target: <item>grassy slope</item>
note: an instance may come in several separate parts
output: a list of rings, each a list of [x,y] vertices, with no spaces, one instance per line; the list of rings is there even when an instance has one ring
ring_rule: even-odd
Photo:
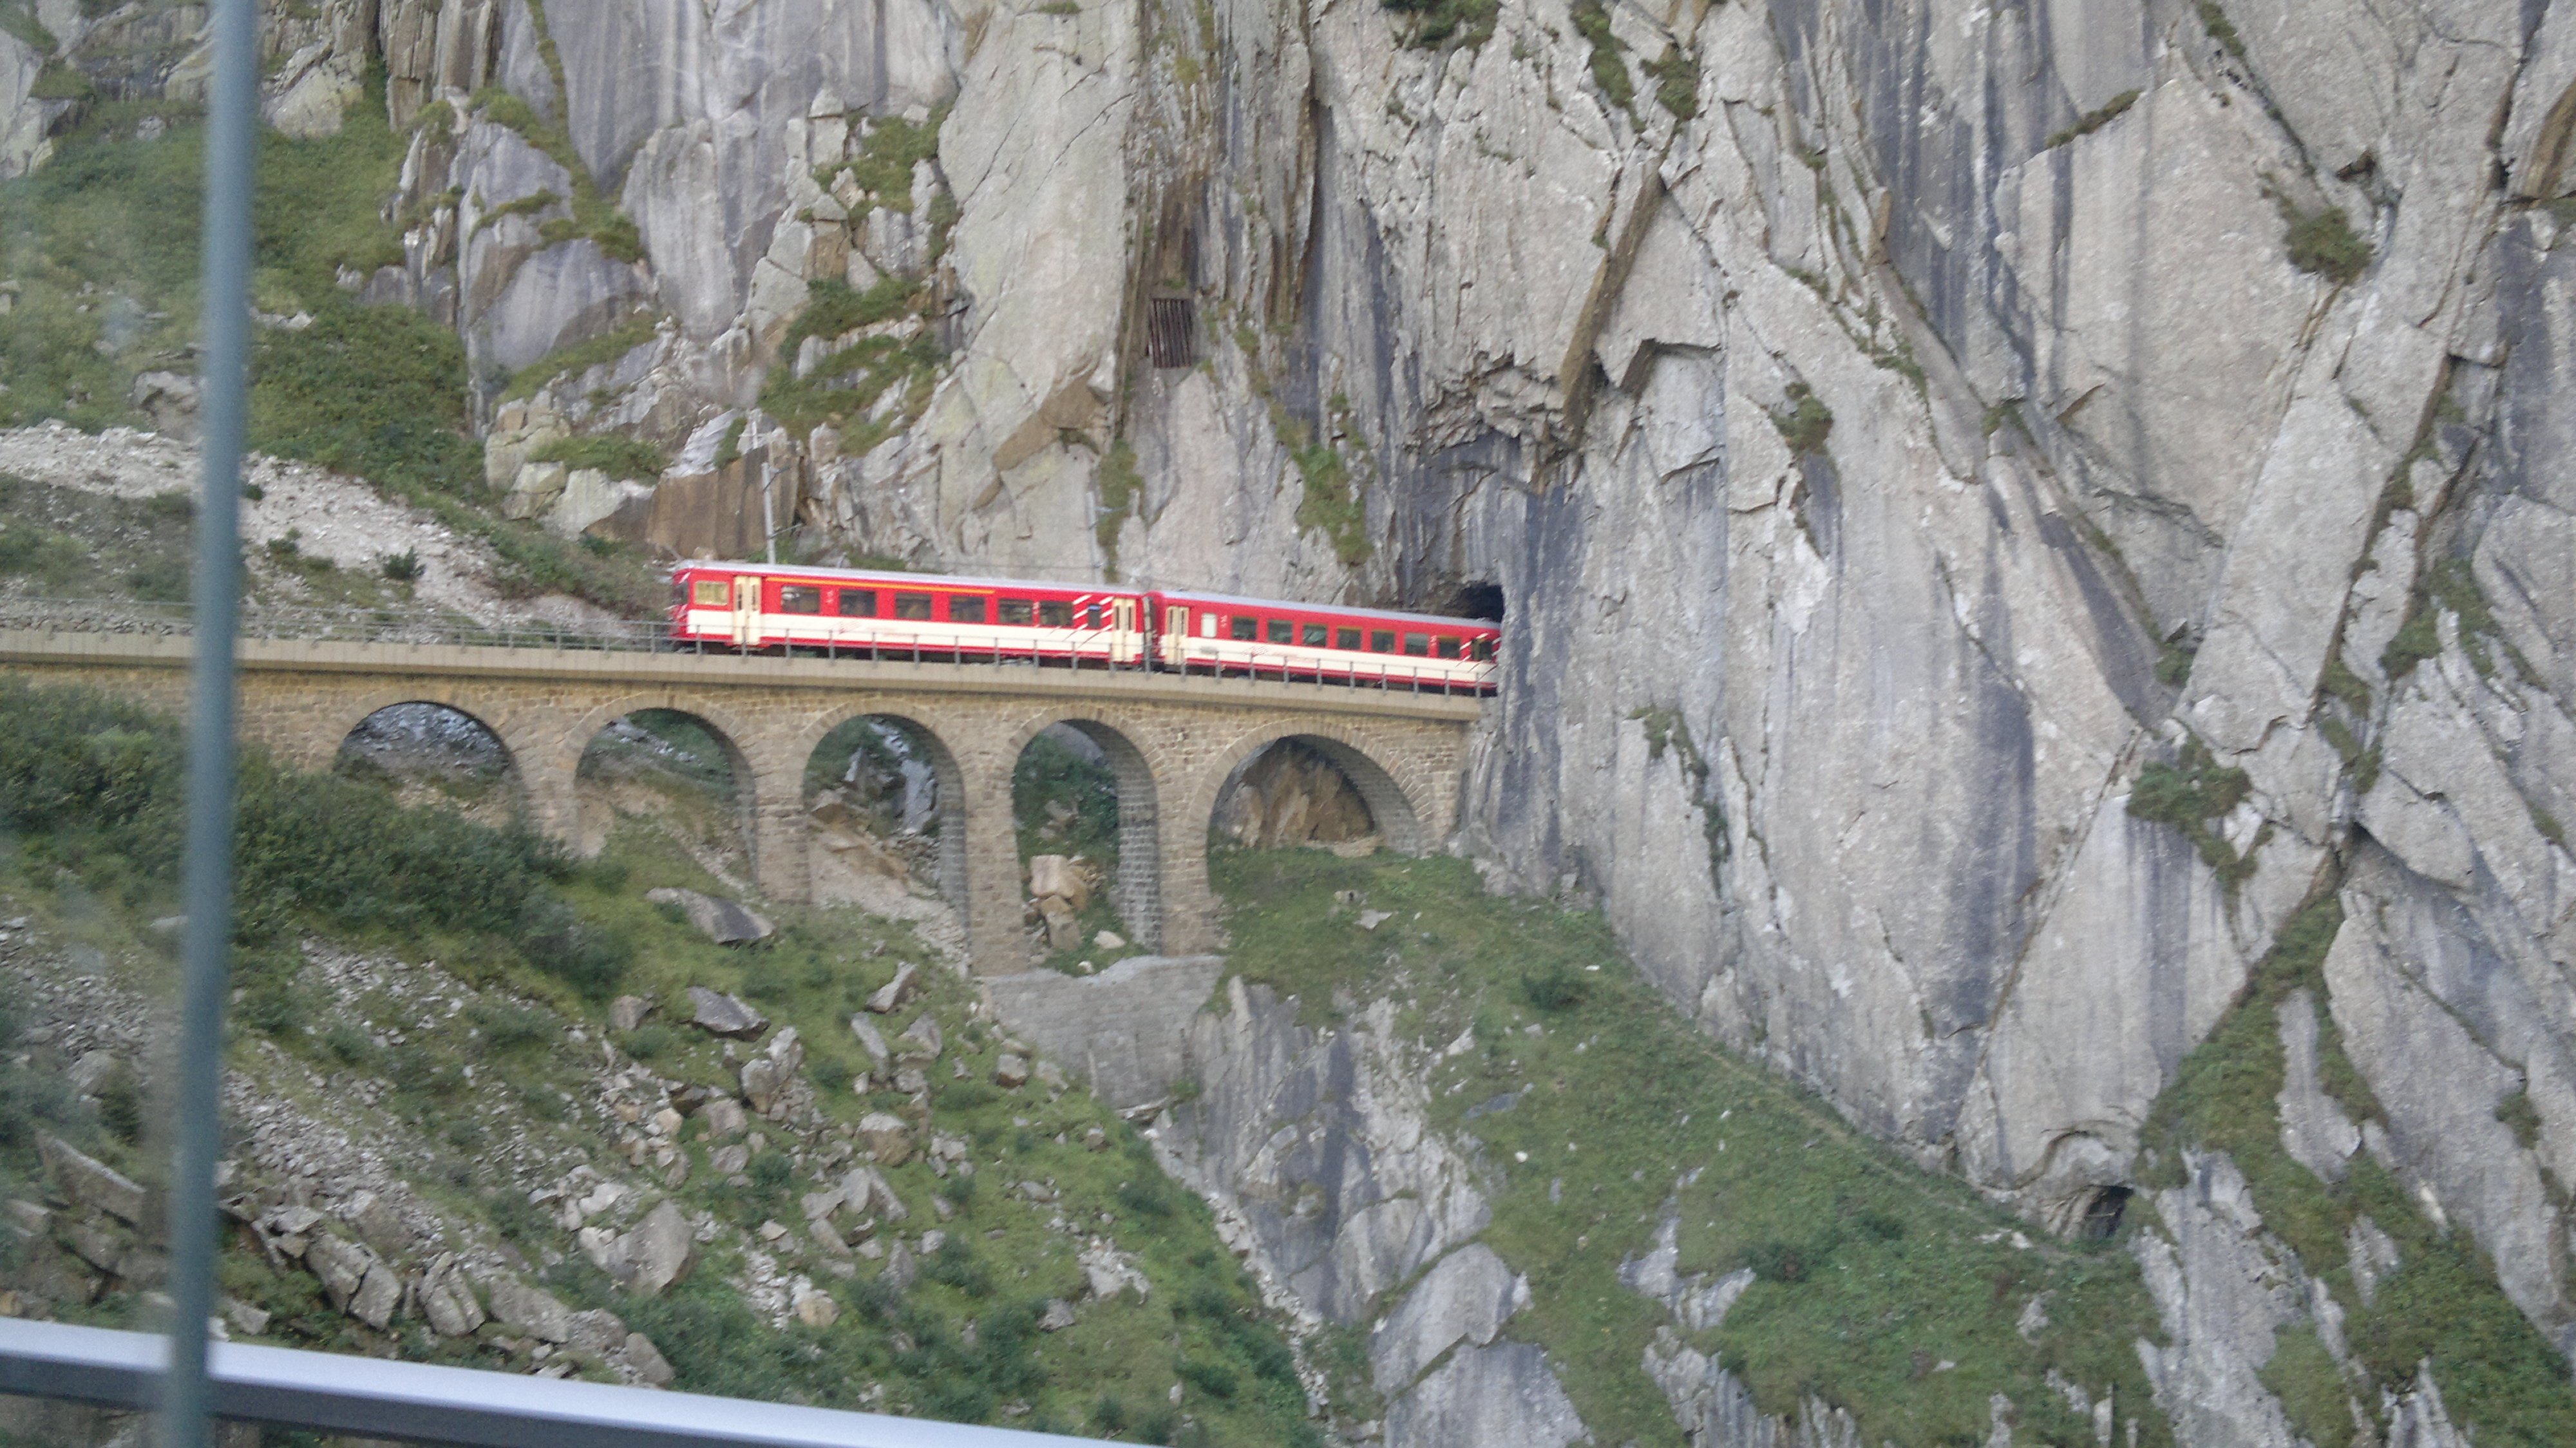
[[[929,1126],[972,1142],[976,1175],[939,1180],[921,1160],[889,1172],[919,1231],[936,1224],[934,1193],[951,1200],[953,1242],[909,1292],[813,1272],[846,1308],[831,1329],[768,1329],[731,1289],[746,1238],[727,1235],[687,1284],[652,1302],[624,1298],[588,1267],[565,1232],[526,1204],[527,1187],[492,1165],[513,1137],[621,1172],[604,1150],[613,1127],[596,1104],[605,995],[623,989],[672,1000],[694,983],[742,992],[809,1042],[808,1076],[835,1124],[906,1100],[849,1089],[861,1057],[844,1023],[853,1004],[924,950],[907,928],[847,910],[780,910],[780,938],[748,952],[716,948],[640,899],[651,885],[713,883],[660,835],[629,828],[595,866],[511,874],[520,846],[436,810],[398,811],[377,785],[279,774],[271,792],[362,820],[372,836],[431,838],[459,857],[488,856],[484,896],[532,893],[496,915],[470,898],[416,898],[419,862],[329,837],[303,849],[294,808],[251,808],[245,861],[282,860],[264,876],[251,869],[234,1060],[278,1091],[342,1113],[362,1090],[384,1093],[367,1122],[409,1140],[403,1171],[465,1235],[514,1241],[567,1301],[612,1307],[658,1343],[688,1389],[983,1420],[1023,1403],[1016,1425],[1111,1431],[1129,1440],[1274,1445],[1308,1438],[1287,1347],[1197,1201],[1162,1177],[1133,1130],[1083,1092],[1005,1091],[987,1083],[1002,1043],[970,1015],[966,982],[934,967],[927,996],[951,1043],[933,1072]],[[8,776],[0,909],[28,916],[79,959],[110,963],[149,995],[169,990],[169,945],[139,923],[171,910],[174,859],[156,841],[170,815],[169,724],[60,693],[0,690],[0,770]],[[321,1306],[303,1272],[276,1272],[239,1243],[223,1264],[227,1290],[280,1314],[272,1335],[287,1342],[499,1366],[501,1351],[400,1326],[391,1343]],[[149,1179],[159,1168],[145,1110],[121,1133],[28,1071],[0,1070],[0,1178],[33,1178],[32,1130],[48,1122]],[[319,937],[394,958],[476,991],[471,1009],[430,1023],[388,993],[335,1001],[296,948]],[[691,1128],[692,1173],[674,1195],[743,1229],[799,1218],[794,1199],[829,1173],[797,1177],[774,1146],[738,1186],[715,1173]],[[1053,1336],[1028,1330],[1044,1298],[1080,1296],[1074,1244],[1093,1234],[1132,1252],[1154,1291],[1081,1306],[1078,1326]],[[620,1042],[666,1078],[730,1086],[720,1044],[656,1020]],[[132,1323],[142,1304],[115,1295],[64,1315]],[[1050,1182],[1058,1201],[1036,1204],[1006,1190],[1014,1181]],[[535,941],[543,926],[603,946],[589,953]],[[107,821],[93,828],[76,811],[108,804]]]
[[[262,329],[256,342],[251,445],[363,477],[496,549],[504,587],[523,594],[565,592],[638,617],[663,604],[663,581],[641,552],[621,546],[573,545],[486,511],[479,446],[467,435],[466,361],[459,337],[404,307],[361,305],[336,284],[343,267],[362,276],[403,259],[400,232],[378,209],[395,191],[408,136],[390,131],[376,85],[333,137],[299,141],[262,131],[259,158],[254,304],[271,315],[309,314],[303,330]],[[43,169],[0,186],[0,271],[23,288],[0,339],[0,427],[58,418],[83,429],[152,425],[129,401],[134,376],[157,368],[189,373],[199,308],[196,245],[203,135],[192,109],[164,104],[94,104]],[[157,114],[168,126],[156,140],[134,139],[136,123]]]
[[[1213,877],[1233,907],[1234,971],[1298,996],[1319,1021],[1336,989],[1408,1002],[1401,1030],[1435,1047],[1472,1030],[1476,1048],[1434,1067],[1435,1125],[1481,1142],[1503,1185],[1487,1240],[1533,1282],[1534,1306],[1507,1330],[1548,1347],[1584,1419],[1602,1443],[1679,1444],[1678,1430],[1640,1360],[1665,1312],[1618,1283],[1618,1264],[1648,1249],[1668,1201],[1678,1204],[1684,1274],[1755,1266],[1762,1276],[1702,1344],[1744,1376],[1767,1412],[1788,1414],[1811,1392],[1856,1413],[1866,1442],[1984,1441],[1993,1392],[2018,1405],[2017,1442],[2091,1442],[2091,1430],[2044,1381],[2052,1368],[2097,1395],[2109,1385],[2124,1406],[2149,1400],[2133,1343],[2159,1333],[2132,1260],[2114,1244],[2014,1246],[2016,1223],[1955,1183],[1923,1174],[1843,1125],[1828,1108],[1720,1050],[1676,1016],[1623,957],[1599,916],[1486,895],[1463,860],[1339,860],[1321,851],[1217,852]],[[2044,1291],[2052,1324],[2031,1343],[2014,1330],[2026,1302]],[[1395,917],[1368,933],[1333,895],[1344,889]],[[2162,1420],[2141,1422],[2141,1443],[2169,1442]],[[1509,1093],[1517,1103],[1467,1120],[1466,1111]]]

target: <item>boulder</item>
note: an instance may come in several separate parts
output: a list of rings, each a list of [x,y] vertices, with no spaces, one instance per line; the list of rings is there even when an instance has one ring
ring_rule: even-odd
[[[1092,943],[1096,949],[1106,952],[1125,948],[1128,943],[1123,937],[1112,931],[1104,929],[1094,935]]]
[[[890,1064],[891,1051],[883,1036],[863,1014],[852,1014],[849,1022],[850,1028],[861,1049],[867,1053],[871,1063],[870,1076],[882,1076]]]
[[[890,1247],[879,1280],[897,1292],[908,1290],[918,1278],[918,1264],[914,1254],[898,1240]]]
[[[806,1056],[794,1027],[787,1027],[772,1039],[764,1055],[745,1064],[740,1074],[743,1091],[753,1111],[767,1116],[790,1084],[794,1082]]]
[[[328,1235],[317,1235],[312,1239],[304,1256],[305,1263],[320,1281],[328,1298],[336,1308],[347,1310],[363,1285],[369,1269],[377,1265],[373,1254],[362,1246]]]
[[[627,1324],[614,1313],[603,1308],[573,1314],[569,1321],[571,1330],[567,1345],[573,1349],[602,1357],[607,1357],[623,1350],[628,1334]]]
[[[654,1296],[672,1284],[684,1279],[697,1262],[698,1250],[691,1227],[677,1204],[666,1199],[620,1240],[622,1257],[632,1271],[628,1289],[642,1296]]]
[[[629,1332],[623,1348],[628,1364],[643,1383],[655,1387],[667,1386],[676,1376],[673,1369],[649,1338],[639,1332]]]
[[[701,1108],[700,1117],[711,1137],[721,1138],[739,1134],[746,1128],[747,1120],[742,1103],[730,1096],[712,1098]]]
[[[456,1337],[470,1335],[487,1319],[456,1256],[442,1253],[429,1267],[415,1289],[422,1315],[441,1336]]]
[[[944,1037],[933,1015],[925,1010],[893,1043],[896,1058],[907,1061],[937,1060],[944,1050]]]
[[[72,1066],[65,1077],[76,1093],[83,1096],[94,1095],[98,1089],[116,1070],[120,1060],[113,1053],[103,1050],[93,1050],[83,1054]]]
[[[871,1112],[862,1117],[857,1129],[861,1140],[874,1153],[877,1164],[889,1168],[900,1166],[913,1155],[914,1146],[911,1128],[900,1118],[883,1112]]]
[[[1060,897],[1048,896],[1037,901],[1037,908],[1045,927],[1047,943],[1050,950],[1067,950],[1076,948],[1081,944],[1080,924],[1076,909],[1070,902]]]
[[[844,1211],[863,1216],[872,1215],[890,1222],[904,1221],[908,1216],[908,1210],[880,1173],[873,1168],[859,1167],[852,1170],[844,1178],[839,1188]]]
[[[389,1203],[374,1192],[360,1192],[344,1210],[343,1217],[357,1232],[361,1240],[380,1257],[398,1259],[409,1255],[415,1249],[412,1234]]]
[[[1019,1055],[1005,1052],[998,1059],[994,1072],[994,1081],[1005,1088],[1016,1089],[1026,1084],[1030,1075],[1027,1061]]]
[[[1060,1331],[1075,1325],[1076,1316],[1070,1304],[1060,1299],[1048,1299],[1036,1324],[1040,1331],[1051,1333]]]
[[[615,1030],[625,1033],[637,1030],[653,1009],[653,1003],[644,997],[625,995],[617,998],[610,1006],[610,1023]]]
[[[766,939],[775,933],[775,926],[765,918],[736,902],[706,895],[692,890],[666,887],[648,891],[645,898],[653,903],[676,905],[695,929],[719,945],[747,944]]]
[[[386,1329],[403,1297],[403,1279],[395,1269],[380,1260],[368,1267],[347,1308],[348,1314],[379,1330]]]
[[[810,1281],[799,1279],[794,1286],[791,1298],[791,1308],[798,1320],[808,1327],[819,1330],[830,1328],[839,1316],[839,1304],[829,1293],[815,1287]]]
[[[38,1133],[39,1152],[57,1187],[67,1199],[108,1213],[131,1225],[142,1226],[151,1215],[145,1188],[48,1133]]]
[[[754,1008],[734,996],[694,985],[689,990],[692,1013],[688,1024],[717,1036],[746,1040],[756,1039],[769,1028],[769,1021]]]
[[[1078,1264],[1084,1274],[1089,1294],[1098,1299],[1114,1298],[1127,1287],[1134,1287],[1140,1301],[1150,1295],[1150,1285],[1131,1257],[1104,1243],[1084,1248],[1078,1255]]]
[[[1030,897],[1041,902],[1051,898],[1064,900],[1076,913],[1090,904],[1092,885],[1087,873],[1068,856],[1051,854],[1031,857],[1030,864]]]
[[[888,1014],[898,1009],[918,991],[919,966],[911,962],[903,962],[890,982],[871,995],[865,1003],[866,1010],[878,1014]]]
[[[563,1343],[571,1340],[571,1311],[547,1292],[504,1274],[487,1283],[493,1320],[512,1332],[552,1343]]]

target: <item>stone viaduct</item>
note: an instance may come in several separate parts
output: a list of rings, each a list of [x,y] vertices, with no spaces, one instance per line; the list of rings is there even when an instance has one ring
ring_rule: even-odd
[[[1012,818],[1011,777],[1022,750],[1042,730],[1063,723],[1101,746],[1119,783],[1121,870],[1110,890],[1140,944],[1174,955],[1216,948],[1215,906],[1206,871],[1207,834],[1225,784],[1271,742],[1295,738],[1334,759],[1362,795],[1390,848],[1418,855],[1452,831],[1468,732],[1480,709],[1477,699],[1293,683],[1007,665],[888,662],[779,656],[245,638],[239,650],[241,737],[302,768],[328,768],[349,732],[378,709],[410,702],[450,707],[480,722],[504,743],[531,827],[568,842],[575,838],[575,771],[590,741],[613,720],[643,708],[692,715],[727,745],[759,885],[769,899],[803,902],[812,890],[804,780],[809,759],[834,728],[863,715],[898,721],[927,748],[940,785],[943,894],[961,911],[975,969],[993,975],[1026,969],[1022,875]],[[86,684],[183,715],[192,640],[185,636],[0,629],[0,670],[41,681]]]

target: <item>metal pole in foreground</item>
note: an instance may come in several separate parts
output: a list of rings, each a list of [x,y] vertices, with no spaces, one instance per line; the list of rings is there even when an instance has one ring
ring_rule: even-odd
[[[214,1306],[215,1170],[219,1146],[221,1056],[232,903],[235,743],[235,660],[239,581],[238,511],[247,404],[256,84],[256,0],[215,0],[211,20],[213,61],[207,122],[202,229],[202,480],[194,586],[195,630],[183,891],[185,930],[169,1230],[172,1319],[161,1403],[163,1448],[204,1448],[209,1441],[208,1322]]]

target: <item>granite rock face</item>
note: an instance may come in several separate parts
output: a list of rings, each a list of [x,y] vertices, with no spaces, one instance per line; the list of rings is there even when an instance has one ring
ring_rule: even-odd
[[[2234,0],[2029,7],[1782,0],[1610,12],[1634,95],[1606,94],[1560,0],[1504,0],[1482,42],[1411,46],[1421,18],[1369,4],[1058,5],[334,0],[271,26],[271,118],[308,134],[327,129],[353,58],[383,65],[392,120],[415,128],[404,175],[405,262],[363,282],[467,336],[494,483],[555,510],[568,480],[526,474],[542,440],[604,430],[658,440],[681,459],[656,493],[569,525],[739,551],[765,476],[812,548],[983,572],[1150,579],[1286,597],[1507,609],[1501,687],[1472,752],[1460,839],[1505,887],[1594,897],[1674,1006],[1906,1153],[2060,1230],[2137,1177],[2142,1122],[2297,908],[2332,891],[2346,916],[2309,1019],[2335,1031],[2387,1120],[2359,1123],[2294,1088],[2295,1156],[2324,1171],[2374,1127],[2405,1186],[2476,1238],[2531,1321],[2573,1349],[2566,1218],[2541,1173],[2576,1181],[2576,715],[2576,46],[2570,0]],[[1348,1177],[1347,1230],[1283,1216],[1263,1240],[1310,1311],[1346,1315],[1471,1236],[1466,1197],[1376,1199],[1375,1170]],[[42,164],[56,105],[31,94],[44,64],[128,68],[135,94],[202,95],[203,50],[163,12],[55,7],[54,52],[0,36],[0,175]],[[2165,1369],[2176,1412],[2269,1422],[2221,1359],[2262,1350],[2271,1308],[2218,1285],[2244,1269],[2154,1196],[2180,1302],[2236,1302]],[[1265,1092],[1363,1067],[1357,1028],[1324,1042],[1225,1047]],[[2242,800],[2194,821],[2133,814],[2150,768],[2243,770]],[[847,367],[826,421],[787,426],[758,405],[781,369],[830,383]],[[900,302],[788,341],[833,287]],[[1213,1113],[1203,1127],[1235,1183],[1273,1171]],[[1669,45],[1695,68],[1644,74]]]

